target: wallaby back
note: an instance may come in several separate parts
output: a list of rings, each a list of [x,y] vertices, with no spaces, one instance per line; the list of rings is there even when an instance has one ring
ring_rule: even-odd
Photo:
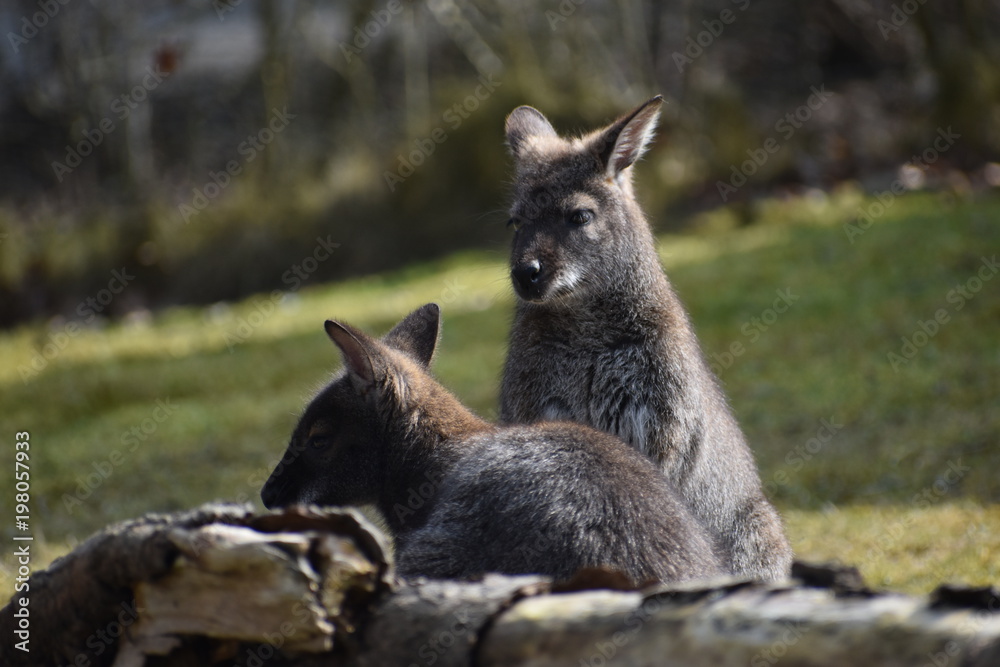
[[[603,566],[624,572],[635,584],[650,580],[675,581],[723,573],[709,536],[678,498],[670,484],[649,461],[613,436],[573,423],[497,428],[477,418],[430,376],[428,367],[437,338],[439,310],[432,304],[412,313],[380,342],[347,325],[328,321],[327,332],[344,355],[346,369],[310,403],[294,432],[288,450],[261,492],[267,507],[306,502],[321,504],[375,503],[396,539],[398,567],[401,575],[464,578],[494,572],[513,574],[537,573],[562,578],[585,566]]]
[[[661,268],[651,232],[631,187],[631,168],[650,141],[662,100],[658,96],[604,128],[579,138],[561,138],[538,110],[520,106],[507,119],[507,138],[517,169],[510,218],[515,231],[511,251],[511,278],[518,297],[501,388],[500,423],[523,424],[556,419],[571,420],[616,435],[653,460],[678,489],[689,508],[711,532],[733,573],[768,580],[787,577],[792,555],[777,514],[763,495],[754,458],[715,378],[705,362],[688,316]]]
[[[464,578],[492,571],[509,574],[542,573],[564,580],[583,567],[601,566],[625,573],[632,582],[689,580],[723,573],[708,535],[653,464],[619,440],[584,426],[564,422],[505,428],[493,434],[470,437],[462,442],[467,451],[450,472],[426,524],[401,540],[402,549],[398,561],[401,573]]]

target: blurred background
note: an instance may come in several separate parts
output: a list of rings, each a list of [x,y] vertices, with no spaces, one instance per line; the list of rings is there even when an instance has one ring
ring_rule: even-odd
[[[636,170],[637,191],[660,242],[661,257],[757,455],[766,491],[781,510],[800,558],[855,563],[873,585],[919,592],[940,582],[995,583],[1000,579],[1000,375],[998,254],[1000,242],[1000,0],[828,0],[797,3],[756,0],[593,0],[263,1],[250,0],[4,0],[0,16],[0,453],[13,461],[13,432],[30,431],[36,569],[109,522],[149,511],[172,511],[217,498],[254,503],[303,406],[339,363],[321,322],[335,316],[378,334],[428,300],[444,307],[444,336],[435,369],[443,382],[483,416],[493,417],[513,298],[506,273],[506,198],[511,172],[503,137],[504,116],[521,103],[536,106],[565,134],[595,129],[657,93],[666,97],[656,142]],[[0,582],[9,583],[14,561],[4,558]]]
[[[641,174],[646,208],[660,230],[682,224],[689,211],[753,199],[767,191],[830,187],[849,179],[872,191],[888,187],[902,164],[929,146],[941,128],[953,127],[962,140],[905,185],[962,190],[1000,183],[997,167],[983,171],[1000,149],[1000,2],[985,0],[940,3],[846,0],[789,3],[728,0],[651,2],[450,0],[349,2],[224,0],[114,1],[11,0],[0,6],[0,78],[0,325],[59,314],[71,316],[80,300],[108,283],[108,266],[125,266],[138,282],[107,308],[113,314],[180,303],[208,303],[287,286],[281,275],[324,234],[352,249],[318,268],[312,282],[371,272],[471,246],[493,247],[505,240],[503,118],[516,104],[532,104],[545,112],[561,131],[591,129],[658,92],[667,97],[659,138]],[[723,198],[719,186],[770,137],[781,147],[748,175],[746,185]]]

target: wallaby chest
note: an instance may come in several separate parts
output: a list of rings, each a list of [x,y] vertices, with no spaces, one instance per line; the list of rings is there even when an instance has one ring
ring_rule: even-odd
[[[637,449],[644,452],[655,424],[651,421],[660,411],[654,409],[664,386],[671,383],[662,361],[663,344],[647,332],[619,321],[616,326],[591,321],[569,320],[525,313],[516,320],[512,344],[518,347],[518,353],[510,356],[505,374],[502,420],[513,422],[528,422],[544,420],[569,420],[590,425],[620,437]]]

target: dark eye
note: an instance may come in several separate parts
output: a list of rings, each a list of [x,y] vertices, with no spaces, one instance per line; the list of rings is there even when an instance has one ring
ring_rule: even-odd
[[[315,449],[325,449],[330,441],[330,437],[323,435],[316,435],[309,438],[306,443],[308,447]]]
[[[586,209],[578,209],[571,212],[569,216],[569,221],[573,224],[579,226],[587,224],[593,220],[594,216],[593,211]]]
[[[513,228],[517,232],[520,228],[522,223],[516,218],[512,216],[507,223],[507,227]]]

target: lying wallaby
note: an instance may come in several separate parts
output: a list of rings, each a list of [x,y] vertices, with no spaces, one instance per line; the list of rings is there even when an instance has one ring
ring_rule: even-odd
[[[288,450],[260,492],[267,508],[296,503],[377,505],[396,541],[398,570],[405,576],[465,578],[491,572],[512,574],[537,573],[565,579],[584,566],[604,566],[621,571],[637,584],[650,579],[673,581],[722,573],[707,535],[653,464],[616,438],[574,423],[555,423],[499,428],[479,419],[430,376],[428,368],[437,343],[440,317],[437,305],[429,304],[409,315],[379,342],[345,324],[326,321],[326,332],[343,354],[346,368],[308,406],[293,433]]]
[[[792,555],[778,515],[763,494],[753,456],[716,380],[705,361],[687,315],[662,270],[648,224],[633,193],[630,170],[651,139],[662,99],[658,96],[603,129],[579,138],[561,139],[542,113],[525,105],[514,110],[507,119],[506,136],[516,164],[511,224],[514,229],[510,271],[518,299],[501,389],[500,423],[532,423],[542,420],[572,420],[618,436],[657,463],[699,519],[709,528],[733,573],[766,580],[787,577]]]

